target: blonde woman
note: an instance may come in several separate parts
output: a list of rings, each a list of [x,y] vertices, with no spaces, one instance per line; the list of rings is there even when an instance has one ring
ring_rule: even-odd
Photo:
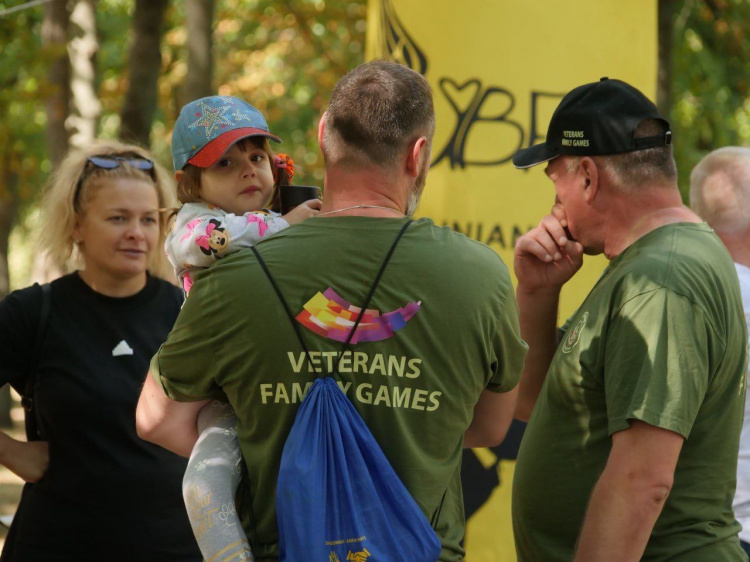
[[[71,153],[62,163],[49,185],[41,227],[43,245],[59,263],[76,262],[79,269],[50,283],[49,314],[39,332],[43,295],[39,286],[16,291],[0,303],[0,384],[8,383],[24,394],[30,376],[34,375],[33,410],[41,441],[25,443],[0,433],[0,462],[27,481],[3,554],[2,561],[201,561],[182,501],[181,482],[186,460],[137,438],[134,416],[137,399],[152,357],[169,332],[182,304],[179,289],[156,275],[167,270],[162,249],[166,230],[159,210],[170,206],[173,188],[168,175],[142,148],[102,140],[83,152]]]

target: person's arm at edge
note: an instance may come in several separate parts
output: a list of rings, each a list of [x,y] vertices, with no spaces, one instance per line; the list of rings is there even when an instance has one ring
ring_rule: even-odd
[[[208,401],[184,402],[178,402],[169,398],[150,372],[149,372],[140,395],[136,412],[136,427],[137,433],[140,438],[153,443],[184,457],[189,457],[198,438],[197,421],[198,414],[201,409]]]
[[[0,430],[0,464],[27,482],[32,483],[39,481],[46,471],[49,463],[48,443],[44,441],[33,441],[29,442],[17,440]]]
[[[518,385],[523,369],[524,360],[528,347],[521,334],[518,304],[514,296],[508,268],[503,264],[495,274],[487,278],[497,279],[498,299],[497,321],[491,342],[488,379],[474,406],[470,423],[464,434],[463,448],[493,447],[500,445],[504,440],[512,423],[518,395]]]
[[[668,497],[673,481],[674,473],[684,438],[677,433],[634,420],[629,429],[612,434],[612,446],[606,466],[593,491],[580,535],[574,562],[636,562],[641,559],[654,525]]]
[[[500,445],[504,439],[512,421],[518,394],[518,386],[510,391],[501,393],[489,390],[484,390],[475,406],[472,421],[464,435],[464,448],[487,447],[492,447]]]
[[[519,309],[521,336],[529,347],[524,364],[523,372],[519,385],[519,394],[515,412],[515,417],[523,421],[528,421],[535,405],[557,346],[557,324],[559,291],[557,287],[547,290],[528,291],[519,283],[516,294]]]
[[[518,281],[516,293],[519,308],[521,336],[529,347],[520,384],[519,397],[515,417],[522,421],[529,421],[557,346],[557,320],[559,296],[562,286],[582,267],[583,249],[581,244],[570,239],[565,229],[568,221],[561,205],[556,203],[549,214],[541,220],[538,226],[519,238],[514,249],[514,268]]]

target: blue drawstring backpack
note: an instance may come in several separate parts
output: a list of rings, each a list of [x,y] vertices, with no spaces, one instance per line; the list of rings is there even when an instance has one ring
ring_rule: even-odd
[[[276,500],[281,562],[436,562],[441,552],[441,543],[433,528],[395,472],[363,420],[334,379],[338,372],[338,363],[333,373],[324,374],[315,380],[299,409],[283,450],[277,486]],[[257,251],[252,249],[281,301],[307,357],[309,352],[297,323],[278,286]],[[402,228],[384,260],[361,310],[366,310],[389,261],[401,237],[409,226],[410,220]],[[356,321],[339,355],[339,360],[348,348],[362,316]]]

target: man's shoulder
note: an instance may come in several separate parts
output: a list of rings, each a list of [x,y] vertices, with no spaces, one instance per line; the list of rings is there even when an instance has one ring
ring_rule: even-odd
[[[714,308],[710,303],[731,298],[737,284],[733,263],[723,244],[705,223],[679,223],[660,228],[640,241],[622,265],[618,287],[623,300],[655,290],[665,290],[680,296],[702,307]]]
[[[721,264],[720,270],[728,269],[731,265],[728,254],[718,238],[704,223],[677,223],[663,226],[648,233],[625,250],[622,261],[625,270],[643,275],[649,272],[680,273],[682,267],[695,267],[701,264]]]
[[[683,223],[674,227],[674,250],[672,254],[671,274],[681,280],[687,279],[692,287],[698,278],[703,278],[721,286],[727,284],[736,285],[736,269],[727,249],[718,237],[706,223]]]
[[[195,270],[194,277],[195,280],[209,278],[222,279],[227,276],[233,276],[240,270],[245,272],[257,265],[257,260],[253,252],[252,248],[239,248],[238,251],[223,257],[217,261],[208,268]]]
[[[508,269],[498,254],[487,246],[449,228],[435,225],[431,219],[421,218],[414,221],[399,242],[396,252],[397,259],[408,256],[408,262],[415,269],[425,272],[441,269],[448,275],[452,272],[462,275],[465,285],[471,278],[480,279],[486,277],[510,281]],[[375,231],[361,227],[348,229],[341,226],[321,228],[303,223],[291,227],[257,244],[256,249],[267,263],[276,265],[280,262],[308,262],[321,248],[325,248],[326,259],[335,259],[342,263],[356,262],[363,248],[370,246],[381,248],[388,247],[399,229],[392,225],[379,225]],[[241,250],[219,260],[208,270],[197,273],[196,279],[217,275],[217,282],[226,277],[235,277],[242,271],[242,277],[264,275],[251,248]]]
[[[450,287],[450,293],[461,299],[487,298],[491,295],[503,302],[513,291],[510,273],[506,265],[498,254],[486,245],[470,238],[445,226],[438,226],[428,219],[415,220],[413,235],[406,244],[409,259],[408,263],[418,274],[419,278],[430,278],[435,286]]]
[[[366,234],[368,243],[375,240],[391,240],[403,222],[377,224],[372,222],[358,222],[316,223],[313,219],[294,225],[260,242],[256,246],[262,255],[277,252],[289,252],[293,246],[312,237],[321,243],[335,242],[339,246],[361,245],[363,241],[361,235]],[[484,244],[453,230],[447,226],[437,226],[430,218],[420,218],[413,221],[400,242],[398,247],[410,246],[414,244],[427,248],[436,248],[441,253],[447,256],[460,255],[495,266],[502,265],[502,261],[497,253]]]
[[[438,226],[430,219],[425,218],[415,221],[415,233],[418,233],[426,239],[438,243],[447,256],[459,258],[463,261],[471,261],[477,266],[483,266],[489,268],[499,268],[507,271],[507,268],[498,254],[486,245],[446,226]]]

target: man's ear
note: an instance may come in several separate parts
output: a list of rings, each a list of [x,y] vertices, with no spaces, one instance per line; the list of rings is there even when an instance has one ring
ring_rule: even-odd
[[[174,174],[174,178],[177,183],[179,183],[185,173],[183,170],[176,170]]]
[[[429,158],[429,145],[426,137],[423,136],[418,138],[412,146],[407,156],[406,169],[407,174],[416,178],[422,168],[424,160]]]
[[[598,192],[600,176],[598,168],[594,160],[589,157],[585,156],[581,158],[579,169],[584,183],[584,198],[589,204],[593,201]]]
[[[323,114],[319,122],[318,129],[318,139],[319,147],[322,149],[323,138],[326,124],[327,111],[323,113]]]

